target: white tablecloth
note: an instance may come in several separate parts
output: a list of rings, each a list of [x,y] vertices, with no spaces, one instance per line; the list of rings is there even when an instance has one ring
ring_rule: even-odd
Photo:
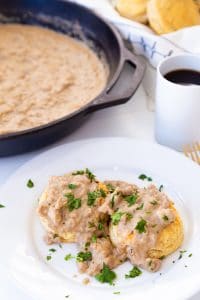
[[[59,144],[62,144],[79,139],[109,136],[122,136],[131,137],[139,139],[143,139],[155,142],[153,133],[154,113],[148,110],[146,95],[142,86],[141,86],[131,100],[126,104],[110,108],[104,109],[95,113],[93,113],[83,125],[83,126],[67,137],[59,142],[55,145],[45,148],[49,149]],[[19,167],[45,149],[43,149],[36,152],[31,153],[8,158],[0,158],[0,184],[3,184],[10,175]],[[10,281],[7,282],[7,279],[0,275],[0,299],[5,300],[29,300],[32,299],[20,290]],[[197,296],[192,298],[191,300],[200,300],[200,294]],[[3,248],[3,242],[1,246]]]
[[[89,117],[83,125],[69,136],[53,145],[45,148],[48,149],[60,144],[68,143],[75,140],[95,137],[116,136],[122,136],[148,140],[148,141],[155,142],[153,133],[154,121],[154,114],[150,107],[151,102],[147,97],[142,86],[141,86],[133,98],[126,104],[119,106],[102,110],[92,114]],[[35,156],[45,150],[44,149],[27,154],[6,158],[0,158],[0,185],[4,183],[6,180],[16,169]],[[25,294],[15,286],[11,280],[9,280],[0,274],[0,299],[5,300],[30,300],[31,298]],[[89,2],[96,6],[97,11],[101,13],[101,9],[109,18],[113,13],[115,19],[116,13],[113,12],[110,6],[105,10],[102,4],[108,5],[108,0],[86,0]],[[146,76],[143,83],[144,83],[146,89],[150,89],[151,83],[148,78],[153,76]],[[200,294],[190,299],[193,300],[200,300]],[[145,33],[147,38],[151,40],[151,35]],[[200,46],[196,39],[196,43],[192,43],[194,49],[194,45]],[[149,66],[146,74],[150,74],[151,70]],[[183,41],[184,32],[180,33]],[[85,0],[75,0],[83,3]],[[192,36],[190,34],[186,34],[187,38]],[[197,51],[194,51],[198,53],[199,47],[196,47]],[[3,243],[7,241],[3,241],[0,247],[3,247]],[[200,27],[195,29],[199,31]],[[119,20],[123,23],[123,19]],[[163,41],[162,45],[167,40]],[[177,47],[172,45],[175,49]],[[174,41],[172,35],[172,41]],[[160,46],[160,40],[159,42],[159,48]],[[190,45],[191,43],[186,43]],[[136,31],[138,33],[137,28]]]

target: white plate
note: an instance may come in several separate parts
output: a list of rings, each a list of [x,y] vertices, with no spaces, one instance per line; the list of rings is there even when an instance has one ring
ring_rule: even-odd
[[[44,300],[63,300],[67,294],[70,299],[104,300],[121,299],[125,300],[156,299],[187,299],[200,289],[200,238],[199,234],[200,222],[200,191],[199,187],[200,177],[200,168],[180,154],[160,146],[126,138],[103,138],[82,141],[64,145],[45,152],[23,166],[10,178],[0,191],[1,198],[0,203],[5,204],[5,208],[0,209],[0,235],[1,239],[0,256],[0,275],[4,274],[8,279],[12,289],[12,280],[32,298]],[[144,271],[141,277],[126,280],[123,275],[131,269],[131,265],[127,262],[115,270],[118,276],[115,286],[104,285],[92,279],[88,286],[82,285],[82,279],[88,276],[78,274],[76,263],[71,260],[66,262],[63,257],[69,253],[77,253],[77,247],[72,244],[64,245],[62,249],[55,245],[57,251],[52,254],[52,260],[46,261],[49,248],[43,241],[44,231],[35,212],[39,196],[47,183],[49,176],[62,174],[75,169],[89,168],[101,179],[120,179],[141,184],[137,177],[140,173],[144,173],[152,177],[155,184],[159,186],[163,183],[165,192],[171,196],[183,219],[185,230],[185,239],[182,248],[187,250],[182,259],[178,260],[179,250],[164,261],[160,272],[152,274]],[[27,188],[26,183],[30,177],[35,185],[32,189]],[[113,293],[120,291],[120,295]],[[192,257],[187,256],[192,253]]]

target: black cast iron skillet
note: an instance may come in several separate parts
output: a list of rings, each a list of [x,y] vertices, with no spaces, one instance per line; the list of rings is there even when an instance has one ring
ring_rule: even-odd
[[[96,110],[119,104],[125,103],[135,92],[143,77],[144,71],[144,64],[142,60],[131,52],[126,48],[119,33],[113,26],[85,7],[73,3],[60,0],[20,0],[16,1],[0,0],[0,22],[5,23],[17,23],[30,24],[44,26],[82,40],[90,45],[99,55],[104,57],[109,65],[110,73],[107,85],[103,92],[89,103],[71,114],[49,123],[45,125],[22,131],[15,133],[0,135],[0,156],[7,156],[33,150],[51,143],[65,135],[81,125],[87,114]]]

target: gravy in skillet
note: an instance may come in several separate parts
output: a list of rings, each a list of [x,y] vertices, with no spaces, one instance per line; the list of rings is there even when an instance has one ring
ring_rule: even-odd
[[[69,114],[87,104],[103,90],[106,84],[108,75],[108,70],[93,51],[83,43],[55,31],[35,26],[11,24],[7,25],[0,25],[0,130],[0,134],[12,133],[45,124]]]

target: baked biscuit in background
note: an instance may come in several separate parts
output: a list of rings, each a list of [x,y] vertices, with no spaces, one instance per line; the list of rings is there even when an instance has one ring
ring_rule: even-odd
[[[148,18],[150,25],[155,32],[159,34],[163,34],[178,30],[179,29],[200,24],[200,15],[198,6],[194,0],[149,0],[147,6],[147,12]]]
[[[141,23],[147,23],[147,4],[148,0],[117,0],[119,1],[115,1],[115,7],[120,14],[122,16],[132,20],[137,21]]]

